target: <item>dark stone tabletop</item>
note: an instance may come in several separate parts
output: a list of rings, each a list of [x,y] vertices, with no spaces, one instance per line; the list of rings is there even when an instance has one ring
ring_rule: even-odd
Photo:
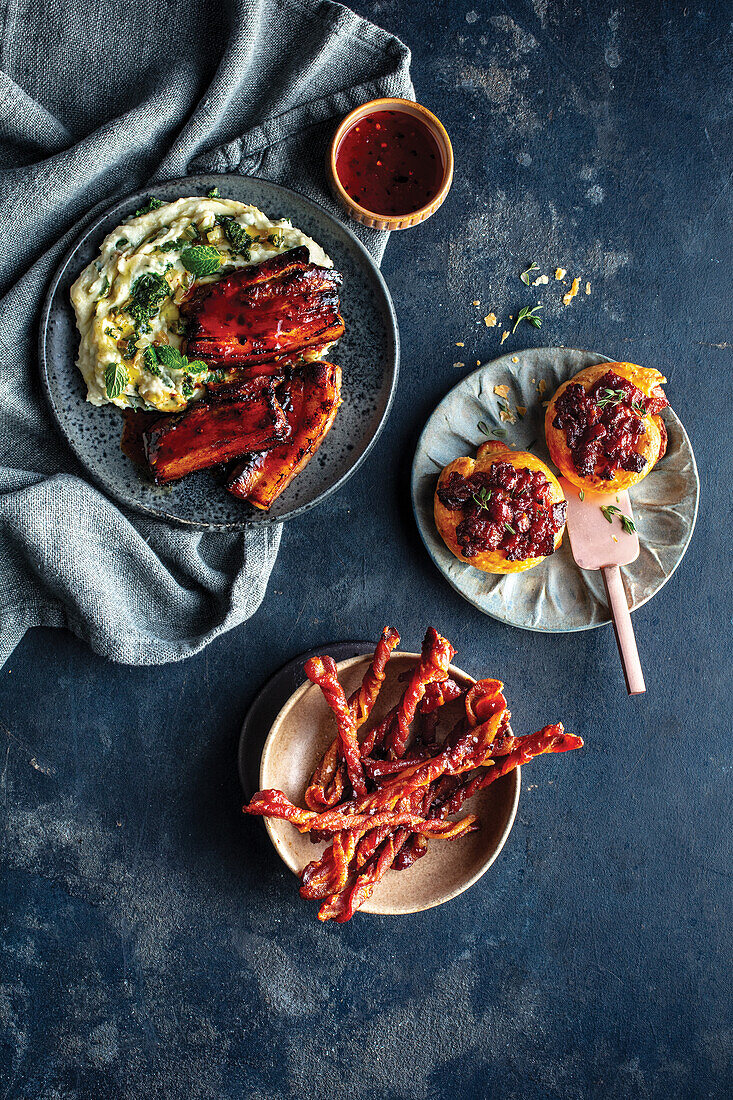
[[[718,2],[606,4],[540,0],[425,4],[376,0],[354,6],[411,45],[417,96],[440,115],[454,141],[457,175],[446,205],[423,228],[392,237],[383,269],[402,325],[403,361],[396,404],[380,441],[359,473],[323,506],[288,525],[264,604],[250,622],[182,665],[135,670],[104,663],[66,632],[33,631],[0,674],[1,784],[5,854],[0,1004],[3,1098],[384,1098],[714,1098],[731,1096],[731,824],[730,349],[730,54],[725,52],[731,14]],[[587,348],[661,369],[696,452],[702,481],[701,511],[691,550],[665,589],[633,616],[649,692],[627,699],[611,629],[545,636],[504,627],[461,601],[433,567],[417,535],[409,503],[409,469],[419,430],[438,400],[468,370],[498,354],[500,333],[481,321],[490,309],[505,317],[526,299],[516,274],[533,258],[545,272],[560,264],[592,285],[565,309],[556,286],[540,288],[545,306],[541,331],[525,326],[501,350],[541,343]],[[462,667],[505,680],[517,733],[559,718],[586,740],[582,752],[538,761],[526,769],[517,821],[500,860],[470,892],[438,909],[402,919],[359,915],[347,926],[320,926],[257,822],[243,820],[236,760],[238,732],[249,701],[270,674],[294,655],[327,642],[374,638],[388,621],[414,649],[431,622],[455,642]]]

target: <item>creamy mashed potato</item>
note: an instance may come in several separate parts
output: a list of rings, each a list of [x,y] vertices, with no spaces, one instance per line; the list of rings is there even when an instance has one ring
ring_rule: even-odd
[[[174,353],[181,352],[186,335],[179,314],[179,303],[192,286],[219,281],[237,268],[257,264],[278,253],[303,245],[308,247],[311,262],[326,268],[334,265],[319,245],[285,220],[272,221],[256,207],[229,199],[190,197],[166,204],[127,220],[104,239],[99,257],[85,268],[70,290],[81,338],[78,364],[88,388],[87,400],[96,406],[111,403],[123,408],[141,408],[167,412],[180,410],[203,393],[202,384],[217,374],[200,361],[192,363]],[[168,349],[158,354],[155,349],[167,345]]]

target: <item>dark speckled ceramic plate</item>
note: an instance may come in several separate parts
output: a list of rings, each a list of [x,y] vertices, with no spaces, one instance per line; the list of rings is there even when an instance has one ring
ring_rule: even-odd
[[[53,281],[42,313],[39,350],[42,376],[53,413],[70,446],[97,483],[125,506],[181,524],[203,528],[236,528],[252,523],[278,522],[293,517],[320,502],[356,471],[375,441],[388,414],[397,378],[399,353],[398,329],[390,295],[378,268],[357,238],[323,209],[294,192],[261,179],[235,175],[191,177],[152,186],[115,204],[87,229],[64,260]],[[188,195],[203,195],[216,185],[224,197],[256,205],[273,220],[284,217],[323,246],[344,278],[340,298],[347,331],[334,350],[333,358],[343,369],[343,402],[331,431],[312,461],[265,514],[227,494],[221,473],[206,471],[161,489],[146,481],[120,450],[122,415],[114,406],[95,407],[87,403],[85,384],[76,364],[79,339],[68,291],[81,270],[96,256],[102,239],[150,195],[168,201]]]
[[[550,463],[544,436],[544,399],[549,399],[560,384],[589,365],[612,361],[603,355],[575,349],[535,348],[505,355],[469,374],[442,400],[426,424],[418,444],[412,470],[412,502],[420,533],[432,560],[454,588],[479,610],[508,624],[537,631],[556,632],[583,630],[611,622],[600,572],[579,570],[574,561],[567,536],[558,551],[527,572],[502,576],[486,574],[460,561],[449,551],[436,530],[433,515],[433,499],[439,471],[457,456],[474,454],[486,437],[478,428],[479,421],[492,431],[499,430],[505,442],[516,449],[530,449],[544,461]],[[630,491],[641,549],[635,562],[621,570],[632,611],[656,595],[681,562],[692,537],[698,508],[699,480],[694,456],[686,431],[671,407],[662,412],[668,432],[668,452],[648,476]],[[509,407],[524,406],[528,413],[513,424],[501,423],[495,385],[509,386]]]

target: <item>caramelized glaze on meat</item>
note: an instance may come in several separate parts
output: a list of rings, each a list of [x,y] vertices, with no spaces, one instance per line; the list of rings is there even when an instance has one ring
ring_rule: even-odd
[[[345,330],[339,311],[338,287],[342,277],[333,270],[310,263],[308,248],[299,247],[280,254],[260,264],[239,269],[226,279],[200,287],[180,308],[187,327],[187,354],[190,359],[202,359],[211,365],[221,367],[243,366],[289,355],[315,345],[327,344],[338,339]]]

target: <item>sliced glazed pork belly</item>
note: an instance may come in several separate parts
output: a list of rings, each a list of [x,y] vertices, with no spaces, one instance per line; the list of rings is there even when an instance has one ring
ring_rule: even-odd
[[[243,268],[217,283],[202,286],[180,307],[187,329],[187,354],[190,359],[202,359],[212,366],[223,368],[249,365],[274,359],[337,340],[343,334],[344,326],[339,311],[338,287],[342,277],[333,270],[310,263],[308,248],[299,247],[280,254],[259,264]]]

